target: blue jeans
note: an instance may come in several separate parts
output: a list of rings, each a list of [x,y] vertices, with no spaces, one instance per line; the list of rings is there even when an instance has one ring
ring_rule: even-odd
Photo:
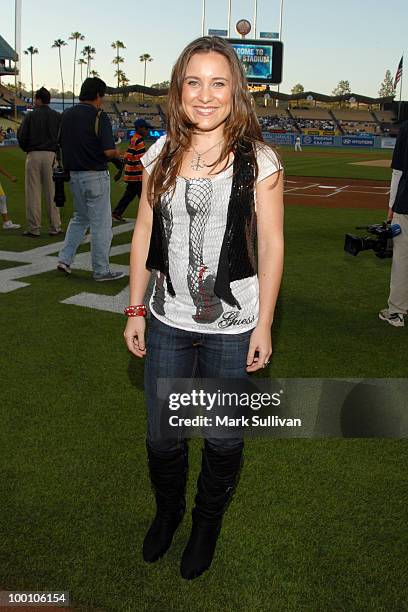
[[[89,227],[91,231],[91,256],[94,279],[109,273],[109,254],[112,237],[112,223],[110,193],[110,176],[108,171],[71,171],[70,187],[73,198],[74,214],[69,223],[64,243],[59,255],[59,260],[68,265],[72,265],[76,252],[84,237],[86,231]]]
[[[199,376],[203,378],[247,378],[246,361],[252,329],[246,332],[233,334],[209,334],[182,330],[165,324],[160,321],[152,315],[149,321],[147,337],[144,377],[144,384],[147,407],[147,418],[148,422],[147,441],[154,450],[161,451],[169,451],[174,450],[180,446],[181,440],[158,439],[156,433],[158,429],[158,418],[156,385],[158,378],[193,378]],[[242,437],[225,439],[219,438],[207,438],[208,442],[215,450],[232,449],[242,445]]]

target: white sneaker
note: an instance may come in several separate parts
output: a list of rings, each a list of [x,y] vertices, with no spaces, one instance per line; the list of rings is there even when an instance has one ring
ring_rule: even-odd
[[[401,313],[390,313],[388,309],[384,309],[379,312],[379,318],[384,321],[388,322],[391,325],[397,327],[404,327],[404,315]]]
[[[13,223],[11,220],[9,220],[3,223],[3,229],[7,230],[12,229],[20,229],[21,227],[21,225]]]
[[[67,275],[71,274],[71,267],[68,265],[62,262],[58,262],[57,269],[63,272]]]
[[[99,276],[95,276],[94,279],[95,281],[100,282],[112,281],[117,280],[124,277],[126,273],[122,272],[109,272],[109,273]]]

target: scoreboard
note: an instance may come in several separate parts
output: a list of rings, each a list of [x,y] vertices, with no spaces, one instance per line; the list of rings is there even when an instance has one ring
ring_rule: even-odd
[[[282,80],[282,70],[283,48],[282,42],[278,41],[239,39],[230,39],[228,41],[234,49],[240,60],[244,70],[248,83],[253,84],[280,84]]]

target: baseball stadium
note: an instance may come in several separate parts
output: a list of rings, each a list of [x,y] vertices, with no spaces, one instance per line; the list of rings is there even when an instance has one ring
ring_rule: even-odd
[[[153,495],[146,466],[145,429],[144,362],[129,354],[123,341],[124,309],[129,303],[129,255],[139,200],[133,201],[121,221],[114,220],[110,268],[125,275],[114,283],[95,283],[91,274],[90,234],[85,236],[68,277],[56,269],[64,235],[49,235],[44,201],[41,235],[30,238],[21,234],[26,226],[25,191],[25,153],[19,146],[16,132],[33,107],[34,87],[18,87],[23,61],[27,75],[41,57],[21,47],[21,2],[16,1],[16,40],[0,32],[0,165],[14,180],[1,176],[9,217],[16,229],[0,229],[0,293],[2,332],[0,571],[1,593],[70,593],[69,599],[56,604],[73,610],[122,611],[317,612],[399,612],[407,609],[407,457],[406,426],[384,436],[373,428],[362,434],[347,433],[307,437],[250,438],[245,444],[245,466],[220,536],[211,570],[192,582],[182,581],[176,569],[192,523],[188,511],[168,553],[155,564],[145,564],[139,551],[152,517]],[[273,79],[247,78],[264,140],[277,153],[284,167],[285,243],[284,273],[273,324],[273,358],[259,376],[273,380],[368,381],[407,379],[408,367],[406,330],[387,325],[377,317],[388,297],[392,256],[378,256],[370,226],[387,222],[394,146],[402,123],[408,119],[408,103],[398,99],[403,63],[392,94],[377,97],[345,91],[330,95],[309,90],[284,93]],[[125,81],[109,82],[103,105],[120,150],[125,154],[137,119],[144,119],[149,126],[146,149],[166,132],[168,88]],[[187,490],[187,507],[192,508],[201,457],[201,440],[190,440],[190,475]],[[278,38],[260,38],[255,24],[251,44],[270,48],[285,41],[282,19]],[[366,246],[356,257],[344,250],[345,234],[364,237]],[[124,180],[114,180],[116,169],[110,164],[112,209],[124,193]],[[64,233],[72,215],[72,194],[65,184],[66,203],[59,209]],[[76,103],[78,91],[51,100],[51,107],[60,112]],[[25,45],[36,39],[26,22],[23,39]],[[232,24],[215,34],[232,39]],[[203,2],[203,35],[214,33],[206,28]],[[43,608],[32,600],[29,610]],[[174,59],[168,60],[168,79]],[[184,35],[183,45],[195,36]]]

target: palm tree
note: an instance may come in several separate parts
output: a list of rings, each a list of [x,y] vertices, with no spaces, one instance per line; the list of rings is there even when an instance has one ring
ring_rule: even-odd
[[[74,106],[75,100],[75,87],[76,65],[77,47],[79,39],[81,41],[85,40],[85,36],[81,34],[82,33],[75,31],[77,32],[73,32],[69,38],[69,40],[75,40],[74,60],[73,67],[73,84],[72,93],[73,91],[72,103]],[[81,75],[82,73],[82,65],[81,67]],[[82,77],[81,80],[82,82]]]
[[[127,86],[129,83],[130,82],[126,75],[123,71],[121,71],[120,80],[120,85],[123,87]]]
[[[80,69],[81,83],[82,85],[83,77],[83,66],[87,64],[86,60],[82,58],[80,58],[77,63],[80,65]]]
[[[147,62],[152,62],[153,60],[153,59],[147,52],[139,57],[140,62],[144,62],[144,81],[143,83],[145,87],[146,81],[146,68]]]
[[[64,91],[63,71],[62,67],[61,48],[62,46],[66,46],[67,44],[65,41],[61,39],[57,39],[52,46],[52,48],[58,48],[59,56],[60,71],[61,77],[61,81],[62,89],[61,87],[62,95],[62,101],[63,111],[65,106]]]
[[[121,71],[120,78],[120,85],[123,87],[125,87],[130,84],[128,83],[130,82],[126,75],[123,71]],[[127,91],[122,93],[122,100],[128,97],[128,92]]]
[[[95,77],[99,77],[99,75],[98,71],[94,70],[91,70],[90,72],[90,76]]]
[[[139,57],[140,62],[144,62],[144,87],[146,83],[146,68],[147,62],[151,62],[154,60],[153,59],[147,52]],[[143,92],[142,97],[144,100],[144,94]]]
[[[96,52],[95,48],[92,47],[92,46],[86,45],[82,51],[82,55],[87,58],[87,77],[89,77],[90,71],[90,64],[93,59],[94,59],[93,54],[97,53]]]
[[[33,104],[34,93],[33,74],[33,55],[38,54],[38,49],[32,46],[31,46],[24,50],[24,54],[29,55],[30,55],[31,73],[31,81],[32,101],[32,106]]]
[[[116,49],[116,57],[114,58],[112,63],[115,64],[117,69],[115,73],[115,76],[117,76],[117,86],[119,89],[120,83],[120,74],[119,76],[120,68],[120,64],[121,64],[125,61],[124,58],[119,55],[119,51],[120,49],[124,49],[126,48],[123,42],[118,40],[112,43],[111,44],[111,48]]]

